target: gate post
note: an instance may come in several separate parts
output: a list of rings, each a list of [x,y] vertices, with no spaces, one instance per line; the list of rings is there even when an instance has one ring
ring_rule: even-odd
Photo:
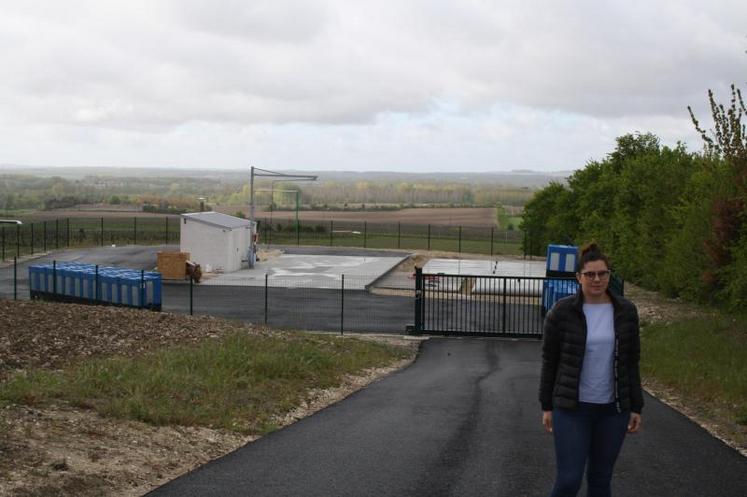
[[[415,311],[414,334],[421,334],[423,330],[423,276],[422,267],[415,267]]]

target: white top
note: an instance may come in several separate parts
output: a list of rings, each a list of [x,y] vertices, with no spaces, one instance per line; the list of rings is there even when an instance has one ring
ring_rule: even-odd
[[[588,304],[584,303],[583,308],[587,324],[587,335],[585,353],[581,373],[579,387],[579,401],[584,402],[602,404],[614,402],[614,382],[613,373],[615,340],[613,310],[612,303],[594,304]]]

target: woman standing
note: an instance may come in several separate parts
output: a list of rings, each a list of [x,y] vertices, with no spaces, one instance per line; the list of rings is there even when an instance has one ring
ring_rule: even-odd
[[[576,274],[581,290],[575,295],[559,300],[546,317],[544,327],[540,397],[543,414],[542,421],[546,430],[554,434],[557,470],[556,481],[550,497],[575,497],[581,485],[585,466],[589,497],[611,497],[611,479],[614,465],[626,434],[639,432],[643,402],[639,368],[640,347],[638,313],[633,303],[608,291],[610,274],[609,261],[595,243],[582,248]]]

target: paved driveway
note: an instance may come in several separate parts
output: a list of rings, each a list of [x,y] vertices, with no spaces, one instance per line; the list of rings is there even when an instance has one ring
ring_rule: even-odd
[[[507,497],[546,496],[552,483],[554,470],[552,438],[541,430],[537,392],[540,344],[536,342],[482,339],[432,339],[424,343],[418,360],[410,367],[372,385],[349,398],[287,428],[271,434],[152,492],[149,496],[380,496],[502,496]],[[613,495],[617,497],[743,497],[747,488],[747,460],[677,413],[647,395],[644,416],[645,430],[640,434],[628,438],[618,463]]]

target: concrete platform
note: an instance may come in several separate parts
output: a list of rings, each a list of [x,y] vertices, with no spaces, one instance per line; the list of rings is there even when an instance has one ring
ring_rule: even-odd
[[[200,285],[264,286],[266,273],[268,286],[290,288],[340,288],[343,273],[345,277],[345,289],[362,290],[406,259],[407,255],[389,256],[357,256],[290,254],[283,254],[277,257],[257,263],[254,269],[245,269],[228,274],[208,275]]]
[[[440,273],[454,275],[485,276],[513,276],[536,277],[545,277],[546,265],[545,260],[533,261],[496,260],[452,259],[442,259],[436,258],[428,261],[423,268],[423,272],[427,274],[438,274]]]

